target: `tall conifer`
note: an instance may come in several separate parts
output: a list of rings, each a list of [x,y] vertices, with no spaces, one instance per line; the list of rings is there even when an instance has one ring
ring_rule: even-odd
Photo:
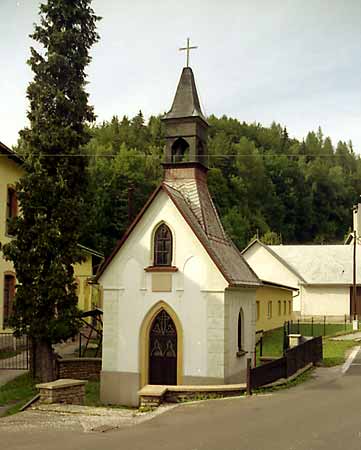
[[[27,94],[30,104],[28,116],[31,125],[20,133],[26,148],[24,168],[26,172],[17,185],[18,196],[21,207],[21,214],[11,225],[14,239],[4,247],[4,256],[14,263],[18,282],[12,324],[18,334],[26,333],[33,343],[34,357],[32,361],[35,375],[44,381],[54,379],[52,345],[75,334],[79,326],[79,316],[73,266],[82,260],[82,255],[77,245],[83,220],[83,196],[86,186],[86,157],[83,149],[89,140],[86,124],[94,120],[93,108],[88,105],[88,95],[85,90],[86,80],[85,68],[90,61],[89,50],[98,39],[96,28],[97,17],[91,7],[91,0],[49,0],[40,6],[40,23],[31,36],[37,43],[37,48],[31,48],[31,56],[28,62],[34,73],[34,79],[29,85]]]

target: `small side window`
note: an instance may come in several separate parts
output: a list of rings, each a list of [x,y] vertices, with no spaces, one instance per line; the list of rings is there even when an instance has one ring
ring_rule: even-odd
[[[10,274],[6,274],[4,278],[4,292],[3,315],[3,329],[8,328],[9,324],[9,320],[12,314],[13,308],[13,304],[15,295],[15,291],[16,281],[15,276]]]
[[[268,302],[268,306],[267,315],[268,319],[271,319],[272,317],[272,301],[270,301]]]
[[[9,234],[9,220],[10,220],[17,216],[18,210],[18,205],[16,192],[14,188],[10,187],[8,187],[7,192],[7,198],[6,219],[6,233]]]

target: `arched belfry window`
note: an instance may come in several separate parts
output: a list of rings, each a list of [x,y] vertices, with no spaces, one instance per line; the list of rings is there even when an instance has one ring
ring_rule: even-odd
[[[241,309],[238,316],[238,350],[239,352],[243,350],[244,342],[244,327],[243,312],[242,307]]]
[[[171,266],[172,262],[172,234],[168,226],[163,223],[157,229],[154,236],[154,266]]]
[[[188,142],[184,139],[182,138],[178,138],[173,144],[171,149],[171,153],[172,163],[175,163],[189,160],[189,146]]]

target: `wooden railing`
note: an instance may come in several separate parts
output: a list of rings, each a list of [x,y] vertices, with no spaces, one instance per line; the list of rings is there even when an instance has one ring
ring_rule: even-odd
[[[283,357],[277,359],[254,368],[249,368],[249,373],[247,379],[249,384],[248,389],[248,393],[259,387],[267,385],[283,378],[287,378],[291,376],[301,369],[305,367],[310,363],[314,364],[322,360],[322,336],[309,339],[297,346],[286,350]]]

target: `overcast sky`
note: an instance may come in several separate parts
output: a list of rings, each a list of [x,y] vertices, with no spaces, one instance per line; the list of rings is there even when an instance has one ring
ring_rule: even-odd
[[[361,0],[103,0],[93,0],[93,9],[103,18],[97,27],[102,40],[92,49],[93,61],[88,68],[90,100],[100,121],[110,119],[114,114],[134,116],[140,108],[146,116],[162,113],[170,108],[182,67],[185,65],[185,54],[177,49],[185,45],[187,36],[198,49],[191,52],[191,65],[194,71],[203,109],[206,114],[226,115],[250,122],[256,121],[268,126],[273,120],[287,126],[290,136],[301,138],[321,126],[325,135],[330,135],[335,145],[340,140],[352,140],[356,151],[361,154]],[[0,0],[0,140],[9,146],[16,144],[19,130],[25,126],[27,105],[25,90],[33,75],[26,64],[31,40],[28,36],[37,20],[39,0]]]

